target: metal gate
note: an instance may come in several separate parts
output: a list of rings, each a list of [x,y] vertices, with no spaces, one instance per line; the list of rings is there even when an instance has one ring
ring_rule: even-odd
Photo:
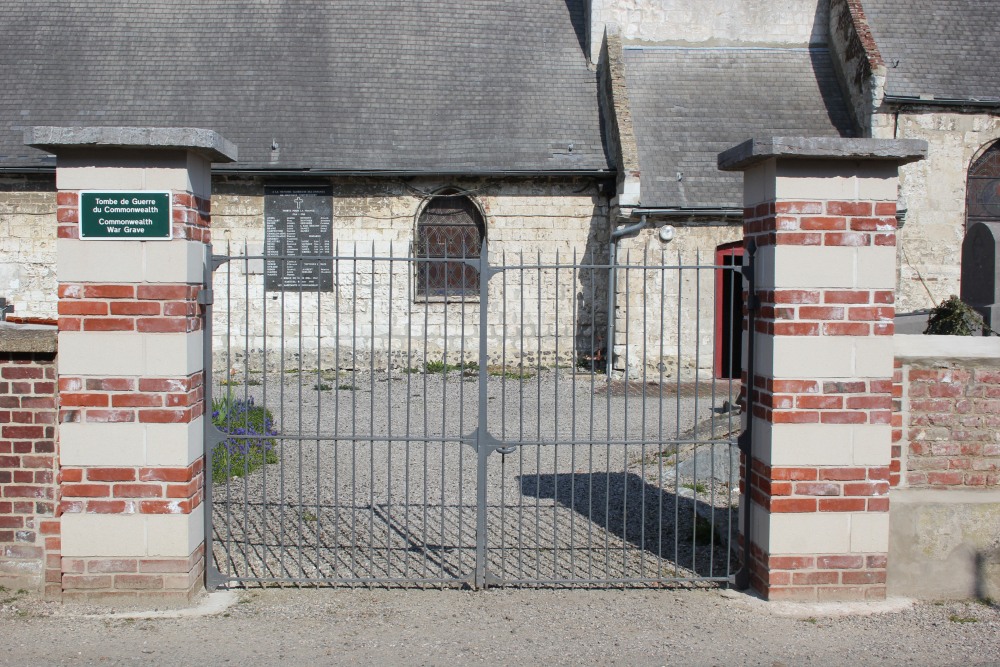
[[[213,419],[206,420],[208,586],[231,582],[290,582],[360,585],[520,585],[627,586],[690,582],[729,582],[735,573],[739,475],[739,380],[717,378],[714,294],[721,280],[736,294],[742,293],[742,267],[674,261],[664,253],[624,257],[620,263],[565,256],[414,257],[387,247],[352,245],[325,256],[252,255],[245,247],[214,257],[206,275],[207,393]],[[297,286],[269,290],[265,276],[298,276]],[[457,270],[466,272],[464,289],[446,277]]]

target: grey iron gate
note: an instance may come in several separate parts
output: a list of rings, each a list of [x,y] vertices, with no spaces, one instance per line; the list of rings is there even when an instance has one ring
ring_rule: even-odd
[[[355,245],[324,256],[252,255],[246,250],[214,256],[206,274],[206,365],[206,395],[213,419],[206,420],[207,584],[289,582],[365,585],[659,585],[675,582],[729,582],[736,571],[735,530],[739,492],[739,309],[743,268],[729,264],[671,262],[664,253],[625,258],[621,264],[552,256],[414,257],[379,247]],[[265,274],[301,277],[294,288],[266,289]],[[721,323],[736,331],[736,344],[720,345]],[[737,308],[728,314],[716,303],[724,292]]]

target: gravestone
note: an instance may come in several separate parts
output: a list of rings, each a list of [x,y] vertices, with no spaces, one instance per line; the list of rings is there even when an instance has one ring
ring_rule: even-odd
[[[978,222],[970,227],[963,243],[962,254],[961,285],[961,300],[981,314],[987,325],[994,329],[1000,327],[1000,269],[997,260],[1000,243],[1000,222]]]

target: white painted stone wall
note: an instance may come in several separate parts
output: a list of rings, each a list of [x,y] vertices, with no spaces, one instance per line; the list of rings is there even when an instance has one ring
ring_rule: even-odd
[[[519,269],[522,261],[527,266],[606,263],[608,218],[606,200],[591,181],[566,179],[522,181],[402,182],[347,179],[334,182],[333,219],[336,261],[334,292],[265,292],[261,262],[234,261],[216,274],[215,351],[217,364],[228,363],[237,374],[247,367],[294,365],[306,369],[368,367],[373,351],[375,366],[415,367],[426,361],[470,361],[478,358],[480,326],[478,299],[445,303],[416,298],[411,247],[422,196],[448,185],[471,191],[485,213],[491,265],[512,267],[489,281],[489,321],[486,335],[492,364],[523,362],[548,364],[573,362],[577,352],[591,353],[590,342],[603,339],[607,308],[606,271],[542,268]],[[216,181],[213,202],[213,235],[216,251],[239,255],[260,255],[264,240],[264,202],[262,182],[246,180]],[[223,339],[229,331],[229,357]],[[244,347],[250,349],[249,361],[243,358]]]
[[[984,149],[1000,138],[1000,118],[983,114],[966,114],[933,111],[925,112],[874,115],[873,136],[877,138],[925,139],[929,145],[927,160],[903,166],[900,171],[900,206],[908,209],[905,221],[898,235],[898,259],[899,273],[896,309],[901,312],[930,308],[960,291],[961,249],[964,236],[967,169]]]
[[[623,40],[655,43],[753,43],[791,45],[818,44],[827,42],[829,0],[591,0],[591,59],[597,61],[605,26],[610,23],[619,24]]]
[[[660,222],[619,243],[618,260],[619,265],[615,322],[614,366],[619,369],[628,368],[631,379],[658,380],[662,371],[666,377],[675,377],[679,366],[683,378],[707,380],[712,377],[714,363],[716,324],[716,280],[733,278],[732,271],[715,271],[715,250],[719,245],[742,240],[742,226],[738,223],[707,226],[675,224],[674,240],[663,242],[658,235],[659,229],[667,223]],[[736,277],[735,288],[741,291],[743,282]],[[654,268],[642,269],[626,267],[645,266]]]
[[[0,176],[0,295],[14,305],[13,316],[48,318],[56,318],[56,281],[55,272],[56,250],[56,198],[54,177],[36,178]]]

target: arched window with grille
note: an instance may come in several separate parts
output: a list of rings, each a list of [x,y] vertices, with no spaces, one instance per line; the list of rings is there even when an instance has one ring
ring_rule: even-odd
[[[480,258],[485,242],[485,223],[477,206],[467,197],[452,191],[447,191],[432,198],[420,214],[417,224],[415,248],[415,255],[420,261],[416,262],[416,296],[427,298],[470,298],[479,296],[479,269],[460,260]]]
[[[971,166],[968,173],[966,205],[966,233],[973,224],[979,222],[1000,222],[1000,141],[988,148]]]

